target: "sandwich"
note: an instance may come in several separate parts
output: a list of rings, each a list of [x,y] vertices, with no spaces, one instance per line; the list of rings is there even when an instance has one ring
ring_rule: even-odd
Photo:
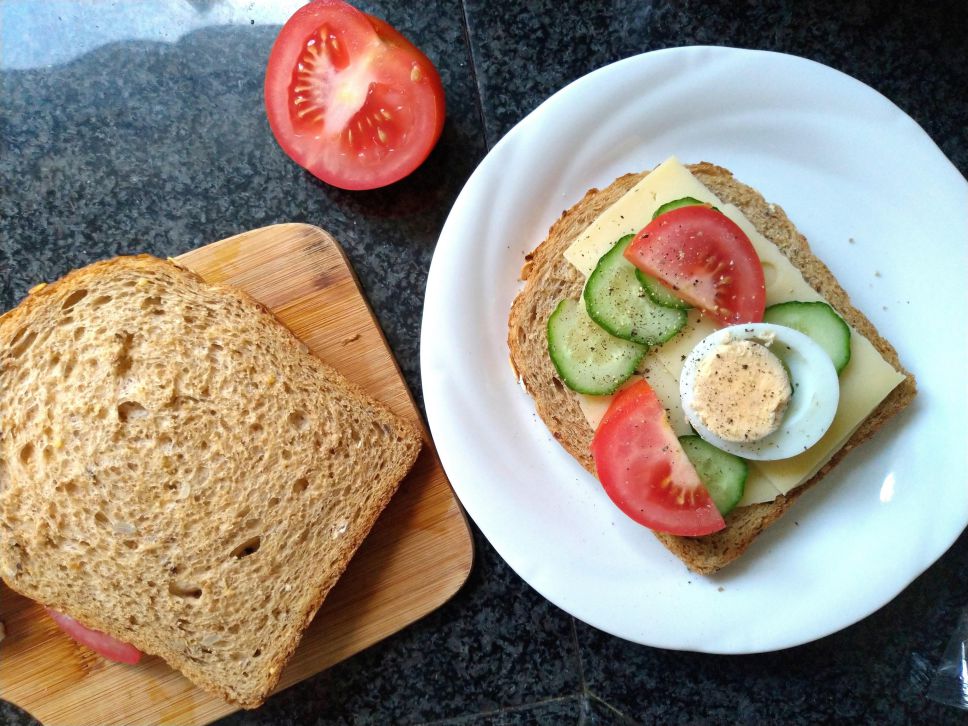
[[[71,633],[98,633],[120,649],[121,661],[137,650],[159,656],[198,685],[248,709],[260,705],[270,693],[309,623],[419,454],[421,433],[316,357],[264,307],[238,289],[208,283],[178,264],[143,255],[98,262],[33,291],[20,305],[0,318],[0,575],[8,587],[46,606]]]
[[[722,168],[706,162],[685,166],[672,157],[649,172],[623,175],[605,189],[591,189],[552,226],[546,239],[527,255],[521,274],[524,285],[510,309],[508,341],[513,369],[554,438],[600,483],[621,512],[644,525],[693,572],[708,576],[735,560],[808,489],[915,397],[915,378],[902,367],[895,350],[858,308],[781,208]]]

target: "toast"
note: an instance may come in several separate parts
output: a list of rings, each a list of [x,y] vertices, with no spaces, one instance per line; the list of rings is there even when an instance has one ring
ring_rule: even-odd
[[[801,272],[807,283],[823,296],[850,326],[869,339],[882,356],[906,377],[867,417],[843,447],[807,482],[771,502],[736,508],[725,517],[727,527],[715,534],[699,537],[682,537],[656,532],[655,536],[693,572],[710,575],[739,557],[760,534],[784,514],[802,493],[825,476],[849,451],[872,436],[882,424],[905,407],[917,393],[914,377],[902,368],[895,349],[877,331],[871,322],[851,304],[850,298],[827,267],[818,259],[779,205],[767,203],[757,191],[735,179],[728,170],[705,162],[687,166],[693,175],[723,201],[737,206],[761,234],[774,243]],[[520,278],[525,282],[510,311],[508,341],[513,368],[536,405],[537,411],[558,442],[594,476],[595,466],[590,451],[593,434],[574,396],[561,382],[547,352],[546,327],[549,316],[562,298],[579,299],[586,278],[562,256],[575,239],[602,213],[649,173],[623,175],[603,190],[591,189],[552,226],[546,239],[527,256]]]
[[[418,455],[422,434],[317,358],[265,308],[240,290],[210,283],[171,262],[140,255],[94,263],[36,291],[0,320],[0,574],[9,587],[90,627],[162,658],[200,686],[248,709],[258,706],[270,693],[309,623]]]

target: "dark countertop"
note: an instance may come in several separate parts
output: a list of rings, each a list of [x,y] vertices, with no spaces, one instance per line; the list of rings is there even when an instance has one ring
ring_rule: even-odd
[[[390,21],[418,44],[439,67],[447,93],[448,117],[440,144],[417,173],[385,190],[351,193],[327,187],[290,162],[271,138],[262,104],[263,67],[279,25],[262,24],[259,3],[172,0],[158,4],[172,23],[159,29],[141,3],[103,2],[98,13],[81,14],[66,3],[11,0],[0,7],[2,29],[0,97],[0,311],[12,307],[32,285],[99,258],[137,251],[174,255],[245,230],[283,221],[304,221],[324,227],[343,243],[415,395],[420,399],[418,347],[423,291],[436,240],[450,206],[477,163],[508,129],[562,85],[609,62],[654,49],[698,43],[768,49],[809,57],[854,76],[884,94],[920,123],[961,172],[968,175],[968,5],[959,1],[926,4],[853,0],[814,3],[636,2],[432,0],[426,3],[360,0],[359,6]],[[477,558],[468,583],[451,602],[414,625],[318,676],[274,696],[261,709],[228,717],[222,724],[373,723],[527,724],[532,723],[964,723],[966,714],[925,699],[926,687],[968,595],[968,535],[887,606],[844,631],[790,650],[753,656],[712,656],[635,646],[591,628],[549,604],[511,571],[475,528]],[[0,723],[34,723],[21,710],[0,702]],[[45,18],[56,34],[22,33],[34,14]],[[130,41],[98,25],[131,21]],[[50,65],[53,46],[87,48]],[[228,4],[239,19],[251,10],[253,23],[222,24]],[[191,22],[197,28],[179,38],[174,26]],[[890,150],[885,150],[884,173],[890,173]]]

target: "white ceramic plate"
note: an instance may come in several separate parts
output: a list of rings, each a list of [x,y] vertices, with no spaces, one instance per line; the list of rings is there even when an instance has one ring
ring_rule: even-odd
[[[444,226],[429,274],[421,340],[421,364],[426,410],[441,459],[461,502],[498,552],[523,579],[559,607],[597,628],[629,640],[660,647],[722,653],[760,652],[801,644],[844,628],[884,605],[944,553],[968,523],[968,491],[964,450],[966,423],[966,241],[968,237],[968,184],[917,124],[889,101],[857,80],[815,62],[781,54],[713,47],[692,47],[651,52],[610,65],[574,82],[543,103],[494,147],[465,186]],[[603,187],[623,173],[651,168],[673,153],[684,162],[717,162],[782,206],[865,313],[895,346],[920,385],[917,400],[805,496],[738,561],[711,579],[692,575],[650,535],[615,509],[597,484],[551,437],[511,373],[506,342],[507,318],[525,254],[542,240],[553,221],[591,187]]]

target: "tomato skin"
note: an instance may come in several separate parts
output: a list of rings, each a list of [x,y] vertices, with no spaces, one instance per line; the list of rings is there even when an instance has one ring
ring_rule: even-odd
[[[279,145],[297,163],[322,181],[343,189],[360,190],[386,186],[408,175],[422,163],[438,141],[445,121],[445,97],[439,73],[426,56],[386,22],[368,15],[339,0],[314,0],[298,10],[284,26],[271,50],[266,72],[264,92],[268,123]]]
[[[49,608],[45,608],[46,612],[67,635],[77,642],[96,652],[104,658],[117,662],[128,664],[135,664],[139,662],[142,655],[140,651],[130,645],[98,631],[88,628],[72,618]]]
[[[725,528],[724,521],[681,446],[654,391],[645,380],[640,380],[624,389],[615,397],[594,435],[591,447],[598,477],[611,500],[629,517],[652,530],[680,536],[703,536]]]
[[[762,321],[765,308],[765,280],[759,259],[747,235],[729,218],[706,205],[684,206],[660,215],[639,232],[625,253],[626,258],[643,271],[658,278],[683,299],[704,311],[722,327],[741,323]]]

